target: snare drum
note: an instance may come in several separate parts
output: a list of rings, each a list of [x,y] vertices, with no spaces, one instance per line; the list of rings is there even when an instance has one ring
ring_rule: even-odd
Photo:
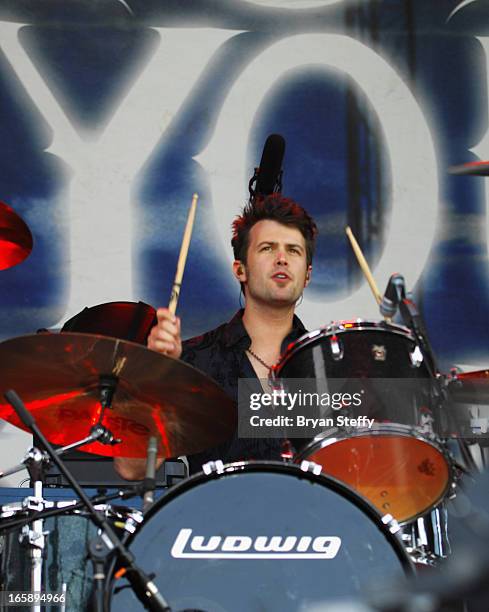
[[[296,466],[270,462],[223,465],[216,461],[217,472],[199,474],[176,486],[150,508],[141,527],[129,540],[129,548],[138,564],[146,573],[155,575],[154,582],[173,610],[196,609],[208,612],[299,611],[326,600],[355,596],[376,583],[399,579],[411,571],[411,564],[399,538],[389,530],[397,531],[398,526],[387,518],[383,521],[369,504],[341,483],[323,475],[317,476]],[[134,610],[142,607],[123,578],[115,582],[110,610]]]
[[[295,459],[298,464],[305,458],[322,465],[324,472],[341,480],[362,494],[383,513],[389,512],[402,524],[425,514],[439,503],[449,491],[453,476],[449,454],[434,432],[431,400],[432,382],[422,354],[408,328],[383,322],[354,321],[337,323],[306,334],[290,345],[273,370],[272,378],[276,381],[286,379],[316,379],[318,389],[328,385],[333,388],[337,380],[341,386],[347,384],[364,392],[365,401],[357,408],[351,405],[346,410],[340,409],[337,414],[347,413],[351,418],[363,416],[373,419],[375,423],[370,427],[335,427],[320,435],[302,450]]]

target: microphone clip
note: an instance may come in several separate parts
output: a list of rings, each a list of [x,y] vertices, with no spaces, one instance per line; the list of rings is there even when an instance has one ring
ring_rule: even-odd
[[[379,305],[381,315],[388,318],[392,318],[396,313],[400,305],[406,297],[405,281],[404,276],[398,273],[393,273],[389,280],[383,297]]]

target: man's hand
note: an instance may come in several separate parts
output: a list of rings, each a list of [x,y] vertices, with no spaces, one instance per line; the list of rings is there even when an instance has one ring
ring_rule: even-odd
[[[163,354],[177,359],[180,358],[182,352],[181,335],[181,325],[180,318],[171,314],[168,308],[159,308],[156,313],[158,321],[156,325],[152,328],[147,341],[148,348]]]

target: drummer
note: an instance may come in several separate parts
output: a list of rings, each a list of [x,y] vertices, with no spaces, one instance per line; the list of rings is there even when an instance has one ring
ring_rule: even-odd
[[[157,311],[158,323],[151,330],[147,343],[150,349],[189,363],[213,378],[235,402],[238,397],[238,378],[267,379],[271,366],[276,362],[286,346],[307,331],[294,313],[296,305],[310,281],[317,229],[316,224],[307,212],[296,202],[279,194],[272,194],[247,205],[233,223],[232,245],[234,254],[233,273],[240,285],[245,299],[245,306],[228,322],[200,336],[181,342],[181,319],[170,314],[169,309],[161,308]],[[237,433],[231,441],[216,448],[189,457],[190,474],[201,470],[202,463],[220,458],[225,463],[241,460],[280,460],[283,445],[280,439],[251,439],[237,438]],[[115,466],[120,475],[129,480],[144,478],[145,459],[116,459]]]

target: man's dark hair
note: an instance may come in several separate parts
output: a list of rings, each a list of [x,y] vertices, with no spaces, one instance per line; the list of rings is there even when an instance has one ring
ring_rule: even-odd
[[[233,235],[231,242],[235,260],[239,260],[246,265],[250,229],[258,222],[264,220],[272,220],[287,226],[294,227],[300,231],[305,240],[307,266],[311,265],[314,253],[317,230],[316,224],[309,214],[298,204],[294,200],[284,197],[280,194],[272,194],[265,197],[261,197],[247,204],[244,208],[242,214],[235,219],[232,225]]]

